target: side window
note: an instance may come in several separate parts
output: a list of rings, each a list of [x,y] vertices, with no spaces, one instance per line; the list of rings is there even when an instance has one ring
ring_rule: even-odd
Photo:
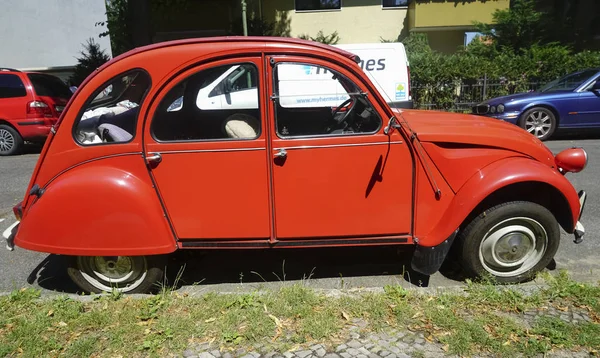
[[[152,135],[159,141],[184,141],[238,139],[256,139],[260,134],[261,129],[260,120],[258,82],[258,69],[254,64],[244,63],[220,66],[200,71],[182,80],[165,95],[159,104],[153,117],[151,127]]]
[[[74,135],[78,143],[85,145],[104,143],[122,143],[131,141],[135,135],[139,107],[150,87],[150,76],[143,70],[134,70],[116,77],[96,90],[88,101],[80,118],[75,122]]]
[[[374,133],[380,128],[382,121],[367,99],[365,94],[350,80],[338,72],[322,67],[310,64],[286,63],[276,65],[275,74],[275,87],[276,125],[278,135],[282,137],[331,135],[344,135]]]
[[[9,98],[22,97],[26,96],[26,90],[24,85],[20,78],[16,75],[12,74],[0,74],[0,98]]]

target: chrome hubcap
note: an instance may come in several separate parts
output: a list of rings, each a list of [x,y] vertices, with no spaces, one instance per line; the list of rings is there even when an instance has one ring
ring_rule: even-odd
[[[496,276],[503,277],[507,277],[519,275],[528,271],[540,262],[547,248],[548,238],[545,228],[538,222],[530,218],[522,217],[505,220],[497,224],[488,231],[480,244],[479,255],[480,260],[484,268],[490,273]]]
[[[13,148],[15,141],[14,137],[13,136],[8,130],[4,129],[0,129],[0,151],[4,152],[8,152],[9,151]]]
[[[127,292],[134,289],[142,283],[146,275],[146,261],[144,257],[140,256],[98,256],[96,257],[79,257],[78,260],[80,271],[86,280],[93,286],[103,291],[110,291],[115,288],[123,292]]]
[[[551,127],[551,121],[550,117],[546,112],[542,111],[534,111],[526,118],[525,123],[525,129],[530,133],[534,135],[539,138],[544,136],[550,131]]]

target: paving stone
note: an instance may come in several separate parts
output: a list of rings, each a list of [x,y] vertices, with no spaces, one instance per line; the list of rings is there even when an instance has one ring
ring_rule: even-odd
[[[347,349],[347,345],[346,344],[342,344],[340,345],[336,348],[336,352],[339,352],[343,351]]]
[[[204,343],[198,344],[196,347],[196,349],[198,352],[207,351],[210,349],[210,343],[206,342]]]
[[[260,353],[256,352],[250,352],[250,353],[254,358],[258,358],[262,355]]]
[[[397,358],[410,358],[412,357],[404,353],[401,353],[397,355]]]
[[[381,358],[380,356],[374,353],[370,353],[368,357],[369,358]]]
[[[227,352],[223,354],[222,357],[223,358],[233,358],[233,355],[231,353]]]
[[[379,346],[386,347],[389,345],[388,341],[384,340],[379,340],[377,343]]]
[[[265,358],[271,358],[277,355],[279,353],[275,352],[270,352],[265,354]]]
[[[568,315],[566,314],[561,314],[560,317],[560,319],[568,323],[570,322],[570,319]]]
[[[347,346],[353,348],[358,348],[362,347],[362,344],[359,342],[355,340],[353,340],[351,341],[346,343]]]
[[[334,353],[329,353],[325,355],[324,358],[339,358],[340,356],[338,354]]]
[[[221,356],[221,354],[219,350],[214,350],[209,353],[216,358],[220,358]]]
[[[322,347],[322,345],[320,344],[316,344],[318,345],[314,345],[309,348],[314,351],[315,351]]]
[[[407,343],[401,342],[397,342],[396,345],[400,350],[405,350],[409,348],[409,345]]]
[[[187,358],[198,357],[198,356],[195,350],[189,349],[188,349],[183,352],[183,357]]]
[[[416,340],[415,338],[415,343],[418,344],[423,344],[425,341],[425,339],[421,338],[417,338]]]
[[[350,354],[352,356],[356,356],[360,354],[360,351],[358,349],[350,347],[346,351],[346,353]]]
[[[382,351],[378,354],[382,357],[387,357],[392,353],[386,350],[383,351]]]
[[[375,344],[371,343],[369,343],[364,346],[364,347],[369,350],[371,350],[374,346],[375,348]]]
[[[397,358],[397,355],[393,353],[392,353],[385,358]]]
[[[344,358],[350,358],[353,356],[348,353],[344,352],[339,354]]]
[[[360,334],[356,332],[352,332],[351,334],[350,332],[350,337],[353,339],[358,339],[360,338]]]
[[[368,358],[368,356],[363,354],[360,354],[355,357],[357,358]]]
[[[214,358],[214,356],[207,352],[203,352],[198,355],[199,358]]]
[[[290,352],[285,352],[284,355],[286,358],[290,358],[294,357],[294,354]]]
[[[326,350],[322,347],[319,348],[315,350],[315,354],[319,357],[323,357],[327,354]]]
[[[371,352],[369,350],[364,347],[361,347],[357,350],[359,350],[361,354],[368,356]]]
[[[247,354],[241,357],[242,358],[256,358],[251,354]]]
[[[390,348],[389,346],[389,351],[391,351],[393,353],[400,353],[400,349],[398,347],[392,346]]]
[[[296,356],[301,357],[299,358],[304,358],[313,353],[312,352],[311,350],[304,350],[302,351],[298,351],[294,352]]]

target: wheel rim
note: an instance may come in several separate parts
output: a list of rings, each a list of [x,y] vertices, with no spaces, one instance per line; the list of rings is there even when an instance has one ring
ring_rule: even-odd
[[[78,263],[79,269],[84,279],[94,287],[105,292],[110,292],[114,289],[123,292],[128,292],[133,290],[139,286],[144,280],[147,274],[147,265],[145,257],[141,256],[97,256],[93,257],[78,257]]]
[[[546,136],[550,132],[552,125],[551,119],[549,114],[545,111],[537,110],[530,113],[525,120],[525,129],[530,133],[534,135],[539,138]]]
[[[0,152],[7,152],[9,151],[14,147],[15,143],[15,139],[14,137],[8,130],[4,129],[0,129]]]
[[[520,275],[528,271],[539,263],[547,250],[548,242],[548,236],[546,231],[540,223],[530,218],[522,217],[518,217],[505,220],[497,224],[488,231],[481,242],[479,250],[479,259],[486,271],[498,277],[508,277]]]

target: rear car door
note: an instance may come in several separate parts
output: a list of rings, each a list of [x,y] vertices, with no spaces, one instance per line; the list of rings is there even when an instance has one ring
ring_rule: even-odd
[[[595,79],[579,93],[577,113],[578,119],[583,126],[596,126],[600,125],[600,94],[596,91],[592,91],[596,83],[600,81],[600,76]]]
[[[24,83],[18,75],[5,73],[0,72],[0,119],[11,121],[17,121],[26,119],[26,110],[28,101],[30,97],[27,92]]]
[[[265,110],[263,105],[259,105],[262,72],[261,57],[243,57],[232,59],[216,61],[187,70],[171,80],[157,96],[149,112],[144,131],[145,152],[161,198],[182,247],[196,247],[209,246],[216,241],[258,240],[265,244],[270,237],[270,206],[265,128],[264,124]],[[248,88],[255,88],[253,101],[236,102],[232,87],[221,87],[223,92],[211,97],[227,96],[232,100],[226,105],[217,105],[221,101],[209,98],[217,80],[233,68],[245,68],[244,78]]]

